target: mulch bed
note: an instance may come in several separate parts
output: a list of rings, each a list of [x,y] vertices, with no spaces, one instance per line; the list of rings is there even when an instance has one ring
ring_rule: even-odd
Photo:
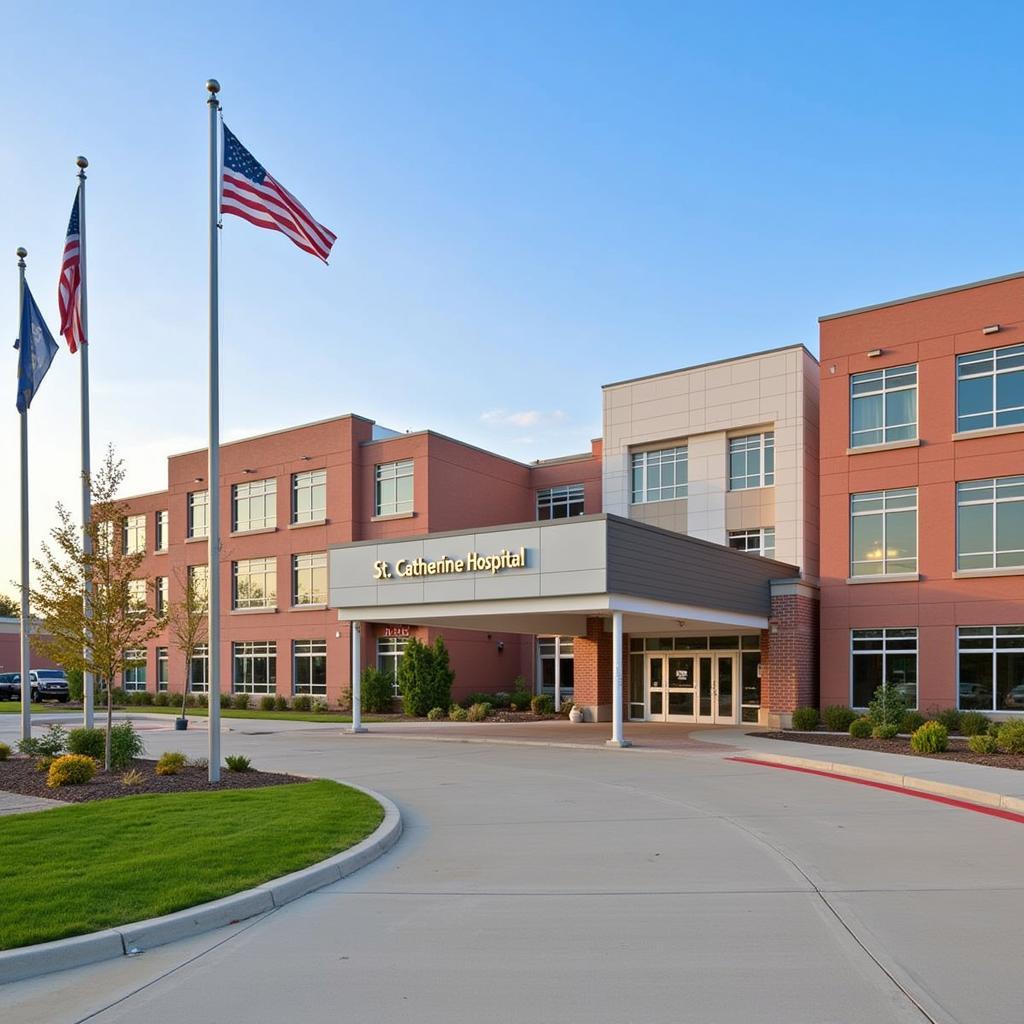
[[[487,717],[486,722],[510,723],[546,721],[561,718],[567,720],[567,716],[552,714],[540,715],[528,711],[516,712],[494,709]]]
[[[46,772],[36,772],[34,757],[13,756],[6,761],[0,762],[0,790],[31,796],[75,803],[141,794],[212,791],[255,788],[303,782],[310,780],[292,775],[256,771],[234,772],[222,768],[221,781],[216,784],[208,783],[206,767],[187,766],[179,774],[162,776],[154,772],[156,761],[139,759],[132,762],[132,767],[143,773],[145,779],[138,785],[128,787],[120,781],[125,771],[114,771],[109,774],[99,771],[89,783],[50,789],[46,784]]]
[[[901,737],[887,740],[870,738],[861,739],[839,734],[819,734],[783,731],[751,733],[747,735],[765,738],[823,746],[859,749],[906,755],[916,758],[955,761],[995,767],[1024,770],[1024,755],[1000,753],[991,755],[975,754],[968,749],[966,738],[950,737],[949,748],[945,753],[929,754],[918,754],[911,750],[909,738]]]

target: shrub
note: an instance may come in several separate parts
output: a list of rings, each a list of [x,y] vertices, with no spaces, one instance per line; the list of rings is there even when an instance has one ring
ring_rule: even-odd
[[[247,710],[250,706],[250,695],[247,693],[237,693],[232,696],[231,703],[232,708],[236,710]]]
[[[69,753],[89,756],[99,760],[105,759],[105,730],[98,728],[75,728],[69,734],[67,748]]]
[[[467,717],[469,721],[474,722],[484,721],[490,713],[491,709],[490,703],[486,702],[479,702],[472,705],[467,711]]]
[[[910,710],[905,712],[900,721],[898,731],[902,733],[911,734],[917,730],[926,721],[925,717],[916,711]]]
[[[37,738],[29,737],[18,740],[16,746],[20,753],[32,756],[38,756],[40,752],[39,749],[39,741]]]
[[[1002,723],[995,721],[990,721],[987,727],[987,734],[993,737],[998,737],[999,729]]]
[[[987,716],[977,711],[966,711],[960,713],[960,721],[959,725],[961,734],[968,737],[972,737],[986,733],[989,725],[989,720]]]
[[[473,692],[457,702],[467,709],[477,703],[488,703],[495,704],[495,700],[494,695],[482,692]]]
[[[46,773],[56,758],[49,756],[42,756],[37,759],[34,765],[34,770],[38,773]]]
[[[165,707],[170,705],[170,694],[166,691],[158,691],[154,698],[154,706]]]
[[[221,709],[230,709],[232,706],[232,695],[229,693],[221,692],[219,695],[219,700]]]
[[[111,767],[115,770],[127,769],[133,760],[143,755],[145,751],[143,739],[136,731],[132,722],[126,721],[114,725],[111,731]]]
[[[64,753],[67,749],[68,732],[57,723],[49,726],[46,732],[36,740],[36,749],[40,755],[56,757]]]
[[[274,711],[286,711],[288,708],[288,701],[284,696],[278,695],[274,701]]]
[[[435,707],[430,710],[426,716],[429,721],[438,721],[443,719],[446,717],[446,713],[444,709],[439,707]]]
[[[154,694],[147,690],[137,693],[137,703],[142,706],[152,706],[154,703]]]
[[[530,701],[530,708],[533,713],[539,715],[548,715],[554,713],[554,705],[552,696],[544,694],[539,694],[532,697]]]
[[[414,637],[409,640],[398,667],[398,682],[403,702],[403,709],[407,715],[423,717],[435,706],[449,706],[451,702],[451,692],[454,676],[449,664],[449,655],[443,639],[440,635],[432,646],[427,646]]]
[[[322,696],[313,696],[311,703],[311,710],[315,713],[323,713],[327,712],[329,707],[327,699]]]
[[[947,727],[939,721],[927,721],[911,735],[910,741],[911,749],[920,754],[939,753],[947,750],[949,733]]]
[[[517,691],[510,694],[509,709],[515,711],[519,711],[524,710],[530,706],[531,696],[527,691]]]
[[[209,762],[208,758],[200,756],[201,757],[190,758],[188,761],[189,766],[195,768],[205,771],[209,769]]]
[[[468,720],[468,711],[459,705],[452,705],[449,712],[449,717],[451,721],[462,722]]]
[[[899,725],[908,708],[903,694],[897,686],[884,684],[877,688],[869,705],[868,714],[873,726],[884,725]]]
[[[164,753],[159,759],[155,767],[156,774],[161,775],[174,775],[178,774],[186,767],[187,759],[184,753],[176,751],[170,751]]]
[[[209,704],[209,695],[201,692],[194,695],[193,705],[202,708],[207,708]]]
[[[121,781],[124,786],[129,787],[134,787],[142,784],[146,780],[143,772],[137,769],[131,769],[122,775]]]
[[[194,708],[197,704],[197,694],[190,692],[185,694],[184,705],[187,708]],[[222,699],[221,704],[222,708],[230,704],[226,705]]]
[[[391,673],[382,671],[372,667],[368,667],[363,670],[361,677],[361,708],[364,713],[387,713],[393,710],[394,700],[393,677]]]
[[[812,731],[818,728],[819,720],[819,713],[817,708],[806,706],[796,708],[792,714],[792,729],[800,731]]]
[[[869,738],[872,733],[873,727],[869,718],[863,716],[855,719],[849,726],[849,735],[854,738]]]
[[[4,743],[0,743],[0,761],[6,761],[10,757],[11,749],[8,744]]]
[[[824,709],[822,717],[826,729],[831,732],[847,732],[851,724],[857,717],[856,713],[849,707],[841,705],[832,705]]]
[[[275,710],[276,700],[275,696],[267,694],[261,697],[259,702],[260,710],[267,712],[271,712]]]
[[[959,731],[961,722],[961,714],[957,708],[946,708],[935,712],[932,717],[946,728],[948,734]]]
[[[293,700],[292,704],[293,710],[301,712],[309,712],[311,709],[311,698],[307,695],[296,695]]]
[[[996,737],[999,748],[1006,753],[1017,754],[1024,753],[1024,720],[1011,720],[1000,724]]]
[[[999,746],[996,738],[987,733],[973,734],[968,738],[968,748],[972,753],[987,755],[996,754],[999,750]]]
[[[242,755],[229,755],[225,757],[225,764],[228,770],[234,772],[243,772],[251,770],[251,759]]]
[[[567,716],[571,711],[575,703],[573,698],[564,698],[560,708],[560,713]]]
[[[899,726],[891,724],[874,726],[871,733],[873,739],[891,739],[897,737],[899,730]]]
[[[504,691],[498,691],[489,698],[495,707],[501,709],[506,709],[510,706],[511,700],[511,696],[510,692]]]
[[[91,757],[77,754],[67,754],[54,759],[50,765],[47,774],[46,785],[51,788],[57,788],[67,785],[77,785],[87,783],[94,777],[96,770],[96,763]]]
[[[68,681],[69,693],[69,700],[76,702],[82,702],[84,695],[84,682],[83,673],[77,669],[71,669],[66,672],[66,677]]]

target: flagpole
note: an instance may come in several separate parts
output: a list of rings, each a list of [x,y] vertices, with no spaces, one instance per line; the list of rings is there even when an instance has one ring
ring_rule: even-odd
[[[88,528],[91,518],[90,404],[88,359],[89,347],[87,293],[85,187],[88,160],[83,156],[78,156],[75,163],[79,168],[79,187],[78,196],[80,268],[80,317],[82,340],[79,353],[80,359],[81,464],[83,552],[88,559],[92,552],[92,543]],[[84,672],[83,677],[83,726],[92,729],[94,722],[94,678],[92,672]],[[87,574],[84,584],[84,611],[87,624],[92,614],[92,581]],[[87,647],[84,653],[86,662],[91,662],[91,652]]]
[[[219,319],[218,244],[219,186],[218,121],[220,85],[214,78],[207,81],[209,117],[209,347],[209,435],[208,458],[208,544],[209,675],[208,726],[209,737],[208,778],[211,783],[220,780],[220,589],[219,404]]]
[[[28,481],[28,403],[20,413],[20,454],[21,574],[20,645],[21,717],[21,739],[26,740],[31,738],[31,693],[29,639],[29,536]],[[25,275],[27,250],[20,246],[16,251],[18,258],[19,280],[19,313],[18,317],[19,347],[30,342],[20,337],[24,312]]]

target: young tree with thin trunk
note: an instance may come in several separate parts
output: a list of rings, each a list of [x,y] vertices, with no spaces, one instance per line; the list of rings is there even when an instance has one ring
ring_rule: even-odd
[[[165,625],[145,597],[153,587],[150,581],[139,587],[140,569],[146,552],[126,550],[124,528],[129,506],[116,497],[125,475],[123,463],[110,446],[98,471],[91,477],[92,517],[84,531],[91,541],[91,553],[84,552],[82,530],[62,504],[57,505],[58,524],[50,532],[50,542],[42,544],[40,557],[34,560],[36,584],[30,589],[32,608],[41,621],[41,629],[31,637],[34,649],[69,670],[93,674],[107,693],[107,721],[105,751],[105,771],[111,768],[111,737],[114,683],[119,674],[139,663],[127,657],[129,650],[145,646]],[[87,580],[94,584],[90,595],[86,589]]]
[[[205,588],[188,569],[175,573],[182,596],[181,600],[171,603],[167,619],[169,636],[184,657],[186,672],[182,696],[181,718],[186,717],[186,704],[191,667],[198,647],[208,642],[208,596]],[[219,695],[211,692],[210,699],[219,699]]]

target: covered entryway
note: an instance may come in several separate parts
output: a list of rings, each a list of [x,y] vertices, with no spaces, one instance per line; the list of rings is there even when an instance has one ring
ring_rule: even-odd
[[[646,719],[652,721],[716,724],[734,724],[738,719],[738,702],[736,698],[736,655],[710,652],[705,654],[645,654]]]

